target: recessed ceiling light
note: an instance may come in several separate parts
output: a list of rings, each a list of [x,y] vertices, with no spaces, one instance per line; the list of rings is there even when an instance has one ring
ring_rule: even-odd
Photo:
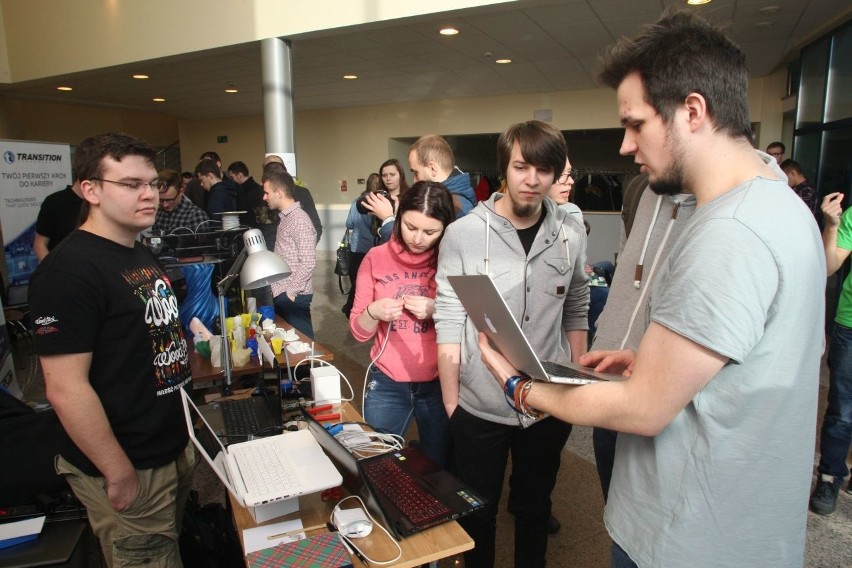
[[[144,74],[135,74],[131,76],[133,77],[131,78],[138,79],[149,79],[149,76]]]
[[[354,80],[358,78],[358,76],[353,74],[346,74],[348,75],[344,75],[343,78],[349,80]]]
[[[72,87],[68,86],[61,86],[57,87],[57,90],[64,91],[72,91],[73,89]]]
[[[439,34],[446,36],[451,36],[456,35],[460,33],[458,29],[453,27],[448,26],[443,28],[439,29]]]
[[[501,58],[495,60],[495,63],[500,64],[508,64],[512,62],[512,60],[508,58]]]
[[[227,88],[226,90],[225,88],[225,93],[229,93],[231,94],[240,92],[235,88]]]
[[[711,0],[687,0],[687,4],[690,5],[702,5],[711,2]]]
[[[153,102],[166,102],[166,100],[165,98],[161,98],[157,97],[159,98],[152,98]]]

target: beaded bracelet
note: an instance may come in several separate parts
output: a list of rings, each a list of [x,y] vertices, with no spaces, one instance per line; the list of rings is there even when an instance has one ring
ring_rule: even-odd
[[[520,389],[517,395],[518,399],[517,406],[523,415],[532,419],[538,419],[544,416],[544,413],[531,407],[526,404],[526,399],[530,391],[533,384],[533,382],[530,378]]]

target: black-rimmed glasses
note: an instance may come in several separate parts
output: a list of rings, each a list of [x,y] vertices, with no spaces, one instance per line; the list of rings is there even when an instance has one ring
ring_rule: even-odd
[[[569,178],[575,181],[577,181],[581,174],[580,170],[576,169],[577,168],[573,168],[567,172],[563,172],[557,179],[557,183],[564,185],[568,183]]]
[[[127,182],[104,179],[104,178],[93,177],[91,180],[96,181],[112,183],[126,188],[132,191],[140,191],[146,187],[150,187],[155,192],[159,193],[165,189],[165,183],[160,180],[154,180],[150,182],[145,182],[137,181]]]

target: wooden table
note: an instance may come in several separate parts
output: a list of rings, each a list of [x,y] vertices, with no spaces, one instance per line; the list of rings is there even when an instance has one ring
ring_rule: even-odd
[[[458,554],[473,548],[473,541],[456,521],[451,521],[421,532],[397,542],[402,549],[402,555],[398,561],[388,566],[401,567],[413,567]],[[242,532],[245,529],[290,520],[301,519],[303,526],[307,527],[328,522],[335,503],[322,501],[319,492],[309,495],[299,497],[299,510],[291,514],[262,523],[255,523],[248,510],[238,504],[233,496],[229,496],[236,528],[245,551]],[[388,560],[396,556],[397,550],[392,541],[382,530],[375,529],[368,537],[357,539],[356,543],[367,556],[377,561]],[[331,412],[341,412],[344,421],[362,421],[361,415],[348,403],[344,403]],[[351,557],[355,567],[368,567],[359,559]],[[310,535],[321,534],[326,529],[319,529],[306,533]],[[348,507],[353,504],[347,501],[344,507]]]
[[[191,368],[193,385],[198,387],[205,386],[214,386],[224,383],[225,378],[223,367],[213,367],[209,359],[203,357],[195,351],[193,342],[188,339],[188,356]],[[232,379],[241,375],[262,373],[265,368],[273,368],[269,362],[265,362],[262,367],[257,358],[253,356],[246,365],[232,367]],[[286,358],[282,348],[282,353],[275,356],[278,370],[286,369],[288,360],[291,368],[311,355],[310,351],[297,354],[289,353]],[[334,357],[331,351],[321,344],[314,342],[314,356],[328,362],[332,361]],[[293,328],[281,318],[276,316],[276,326],[288,329]],[[310,344],[311,340],[301,332],[294,329],[300,341]]]

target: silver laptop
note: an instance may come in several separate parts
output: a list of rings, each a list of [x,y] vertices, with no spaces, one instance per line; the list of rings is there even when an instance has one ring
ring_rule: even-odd
[[[189,435],[195,446],[236,500],[243,506],[254,507],[300,495],[313,493],[341,485],[342,477],[311,433],[304,430],[233,444],[225,448],[187,393],[181,388],[181,393]]]
[[[448,276],[449,281],[477,330],[486,334],[493,344],[515,368],[535,379],[555,383],[579,385],[602,381],[623,380],[620,375],[594,372],[590,369],[570,362],[562,364],[540,360],[533,350],[493,281],[488,275]]]

